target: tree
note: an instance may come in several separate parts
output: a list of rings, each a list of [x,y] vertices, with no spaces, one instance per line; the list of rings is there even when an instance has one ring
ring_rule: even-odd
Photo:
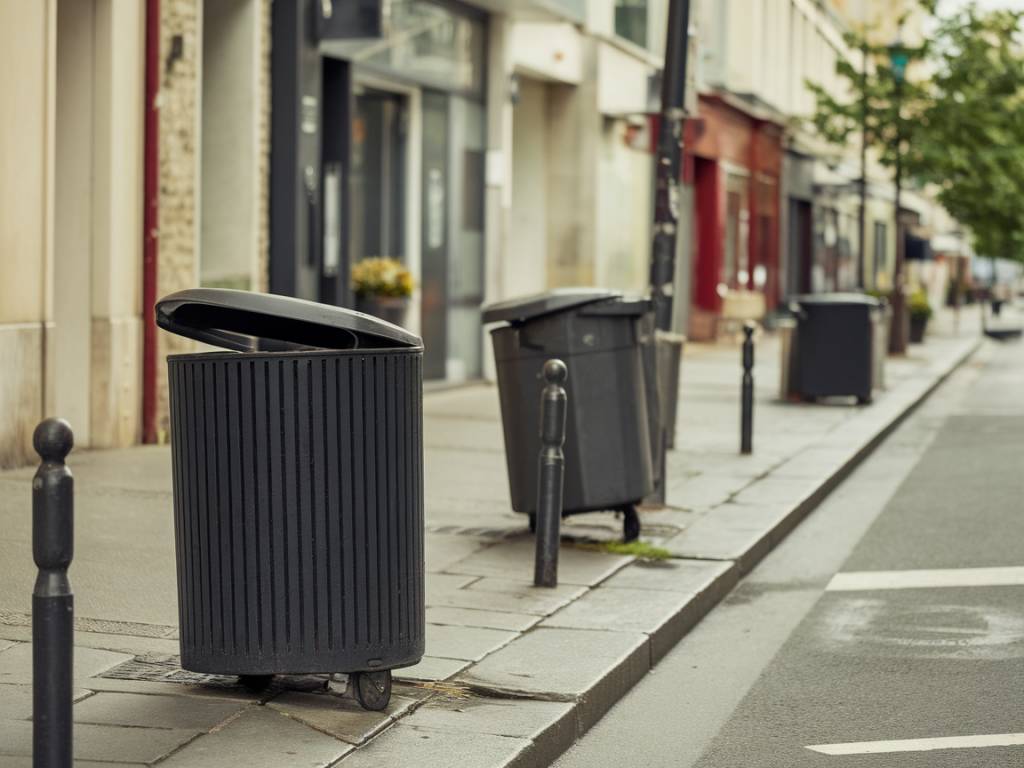
[[[1003,10],[982,12],[973,6],[940,21],[934,44],[930,48],[930,59],[935,69],[907,158],[908,169],[917,179],[938,185],[938,199],[949,212],[973,231],[976,249],[984,255],[1024,260],[1024,55],[1021,38],[1021,22],[1024,13]]]
[[[975,246],[982,254],[1024,260],[1024,49],[1021,37],[1022,12],[981,10],[973,6],[944,17],[935,16],[935,32],[924,46],[907,53],[924,63],[921,69],[934,73],[928,80],[904,82],[900,95],[887,47],[870,43],[866,33],[847,34],[849,48],[863,51],[869,64],[865,71],[851,61],[840,59],[836,71],[847,87],[846,99],[814,83],[808,84],[816,98],[816,110],[811,120],[818,133],[828,142],[841,147],[862,131],[867,144],[876,148],[884,165],[895,166],[897,154],[897,124],[903,140],[901,148],[907,173],[919,182],[937,185],[939,202],[975,235]],[[922,2],[923,8],[935,15],[935,2]]]

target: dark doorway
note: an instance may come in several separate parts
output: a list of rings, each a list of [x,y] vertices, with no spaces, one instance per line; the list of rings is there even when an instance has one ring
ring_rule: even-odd
[[[790,199],[789,243],[789,266],[786,289],[789,295],[809,293],[812,287],[813,235],[812,203],[806,201]]]
[[[373,255],[405,260],[406,178],[408,131],[408,114],[407,99],[401,95],[368,88],[356,93],[353,112],[351,169],[349,182],[350,198],[350,222],[349,241],[353,262]]]

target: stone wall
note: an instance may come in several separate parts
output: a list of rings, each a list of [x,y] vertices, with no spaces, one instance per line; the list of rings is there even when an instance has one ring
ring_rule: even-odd
[[[260,41],[259,85],[260,103],[258,131],[259,166],[257,175],[259,208],[257,221],[259,229],[258,236],[257,273],[254,290],[265,292],[269,289],[269,215],[270,193],[270,153],[271,83],[270,66],[271,44],[271,0],[258,0],[259,6],[261,36]]]
[[[159,97],[159,131],[158,298],[173,292],[198,285],[197,248],[198,244],[199,140],[199,75],[201,63],[201,4],[199,0],[163,0],[160,4],[160,49],[161,77]],[[170,354],[192,351],[195,345],[188,339],[158,330],[157,405],[157,430],[161,443],[168,438],[169,410],[165,357]]]

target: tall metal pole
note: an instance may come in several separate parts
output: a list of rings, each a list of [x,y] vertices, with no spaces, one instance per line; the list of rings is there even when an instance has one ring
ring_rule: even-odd
[[[672,328],[675,261],[678,220],[678,183],[680,168],[682,119],[684,115],[690,0],[670,0],[662,88],[656,168],[655,220],[650,271],[650,282],[657,330],[668,331]]]
[[[868,50],[866,42],[862,47],[862,62],[861,85],[862,91],[861,114],[860,180],[859,190],[860,196],[859,226],[860,238],[859,260],[857,273],[858,286],[862,288],[868,286],[866,251],[867,223],[867,112],[867,74]]]
[[[903,87],[903,76],[897,76],[895,86],[896,127],[895,192],[895,204],[896,254],[894,276],[894,288],[892,294],[893,323],[890,341],[890,352],[894,354],[904,354],[907,348],[909,331],[909,318],[907,314],[905,291],[905,252],[901,211],[902,181],[902,152],[903,128],[901,111]]]

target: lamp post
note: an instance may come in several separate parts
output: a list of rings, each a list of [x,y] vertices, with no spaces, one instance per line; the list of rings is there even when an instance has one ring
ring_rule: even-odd
[[[861,89],[862,93],[860,118],[861,124],[860,169],[859,192],[860,201],[859,214],[859,249],[857,271],[857,286],[862,289],[868,286],[866,250],[867,224],[867,120],[868,108],[867,85],[868,49],[866,41],[862,46],[861,81]],[[874,278],[869,282],[874,286]],[[877,263],[878,254],[875,258]]]
[[[895,127],[896,131],[896,153],[894,174],[895,190],[895,223],[896,247],[893,290],[891,296],[892,314],[892,325],[889,348],[890,354],[906,354],[909,332],[909,315],[907,309],[905,291],[905,245],[903,233],[901,212],[903,123],[901,113],[903,90],[908,62],[908,53],[901,39],[897,35],[897,40],[889,46],[889,52],[894,84]]]

